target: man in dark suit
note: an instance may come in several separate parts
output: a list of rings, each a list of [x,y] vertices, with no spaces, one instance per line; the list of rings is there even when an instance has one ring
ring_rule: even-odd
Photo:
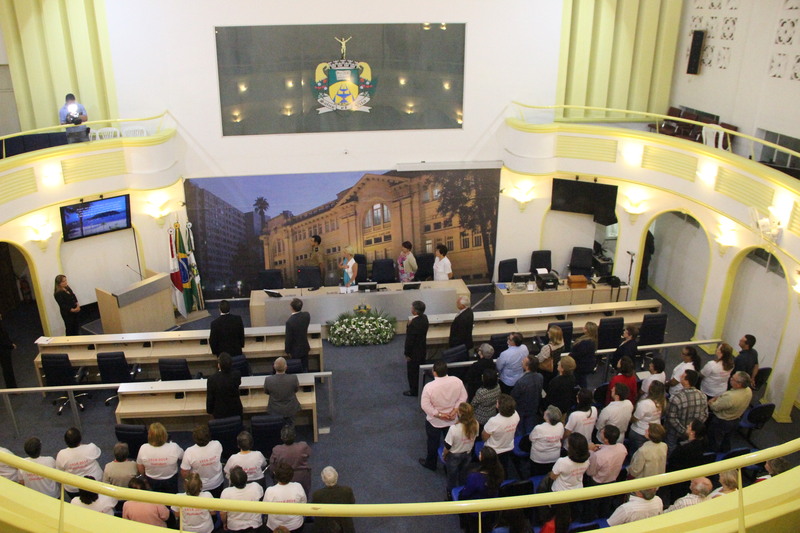
[[[230,303],[226,300],[222,300],[219,304],[220,316],[211,322],[209,343],[213,354],[219,356],[223,351],[232,356],[241,355],[244,344],[244,328],[242,320],[240,316],[230,314]]]
[[[294,298],[290,304],[292,313],[285,325],[285,352],[287,357],[300,359],[302,363],[303,372],[308,372],[308,356],[310,348],[307,336],[310,319],[310,313],[302,311],[303,303],[300,299]]]
[[[239,392],[241,381],[240,371],[232,369],[232,358],[228,353],[222,352],[218,359],[218,372],[210,376],[207,381],[207,411],[215,420],[232,416],[242,416],[243,410]]]
[[[426,359],[426,339],[429,323],[427,316],[424,314],[426,307],[424,302],[415,300],[412,304],[412,316],[407,325],[407,330],[405,342],[404,352],[406,360],[409,389],[403,393],[406,396],[412,396],[414,397],[418,395],[418,377],[420,365],[424,363]]]
[[[0,365],[2,368],[6,388],[16,388],[17,386],[13,369],[12,352],[16,347],[6,331],[2,321],[2,315],[0,315]]]
[[[355,500],[353,492],[350,487],[338,484],[338,472],[331,466],[326,466],[321,473],[321,477],[325,487],[314,492],[311,499],[312,503],[355,504]],[[326,533],[336,531],[344,533],[354,533],[355,531],[352,517],[316,517],[312,529],[312,533]]]
[[[471,350],[473,346],[473,339],[472,335],[474,322],[474,314],[470,304],[470,298],[467,296],[459,296],[457,300],[457,305],[458,313],[453,321],[451,325],[449,339],[449,347],[451,348],[462,345],[466,346],[467,351]]]

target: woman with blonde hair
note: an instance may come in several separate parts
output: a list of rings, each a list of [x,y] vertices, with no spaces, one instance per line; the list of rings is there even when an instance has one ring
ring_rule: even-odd
[[[597,365],[596,356],[596,352],[598,344],[598,327],[596,323],[589,321],[584,326],[583,330],[584,334],[573,343],[570,353],[570,356],[574,358],[576,363],[576,369],[575,373],[577,383],[581,388],[588,388],[588,376],[593,374]]]
[[[442,455],[445,462],[445,468],[447,475],[447,491],[449,495],[454,487],[465,484],[467,470],[470,464],[471,454],[478,432],[478,423],[474,416],[473,408],[469,403],[463,402],[458,405],[458,422],[450,427],[445,438]]]
[[[67,278],[64,274],[60,274],[55,277],[54,290],[54,297],[58,304],[61,316],[64,322],[66,331],[64,335],[69,336],[79,335],[80,329],[80,306],[74,293],[68,284]]]
[[[345,287],[349,287],[357,284],[358,266],[354,258],[355,250],[352,246],[348,246],[343,249],[345,257],[340,264],[339,268],[343,271],[343,282]]]
[[[738,478],[737,471],[734,469],[720,472],[719,479],[721,486],[719,487],[709,494],[708,499],[712,499],[734,492],[738,489]]]
[[[183,456],[183,450],[179,445],[173,442],[168,442],[168,434],[164,426],[158,422],[150,424],[148,431],[148,443],[142,445],[137,456],[137,467],[140,474],[145,475],[153,491],[176,494],[178,490],[178,477],[179,463]]]
[[[663,412],[664,413],[667,403],[665,396],[665,386],[663,382],[659,381],[653,381],[650,386],[647,398],[641,400],[636,404],[636,408],[631,419],[631,425],[628,435],[630,442],[629,455],[635,453],[647,440],[646,433],[651,423],[660,423]]]
[[[561,354],[564,349],[563,333],[560,327],[553,325],[547,330],[548,343],[544,345],[536,356],[539,363],[539,372],[543,375],[545,389],[554,376]]]

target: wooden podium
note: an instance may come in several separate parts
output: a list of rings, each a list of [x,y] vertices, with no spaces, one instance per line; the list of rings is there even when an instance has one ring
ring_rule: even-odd
[[[148,277],[128,287],[116,295],[98,288],[95,289],[104,334],[166,331],[176,325],[171,294],[172,284],[169,274],[147,271]]]

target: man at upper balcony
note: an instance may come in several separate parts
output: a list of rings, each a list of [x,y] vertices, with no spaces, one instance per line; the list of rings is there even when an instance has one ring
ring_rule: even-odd
[[[88,120],[87,112],[84,106],[76,101],[75,95],[71,93],[68,93],[65,98],[65,103],[59,111],[59,118],[60,124],[67,124],[78,125]]]

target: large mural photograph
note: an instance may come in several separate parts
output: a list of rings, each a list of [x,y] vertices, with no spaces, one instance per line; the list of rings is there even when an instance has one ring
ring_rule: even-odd
[[[295,287],[298,267],[312,265],[313,236],[319,236],[323,284],[334,286],[341,283],[341,271],[336,267],[343,260],[345,248],[349,246],[366,261],[368,276],[376,259],[398,259],[402,243],[410,242],[417,259],[432,258],[436,245],[447,246],[455,276],[468,284],[490,282],[494,263],[500,169],[414,171],[414,172],[378,171],[188,179],[184,185],[188,216],[193,225],[196,259],[200,270],[206,299],[248,296],[251,290],[263,288],[265,271],[278,272],[284,287]]]
[[[465,25],[441,22],[410,24],[360,24],[261,26],[228,26],[215,28],[222,130],[224,136],[324,132],[461,128],[463,121],[463,89]]]

